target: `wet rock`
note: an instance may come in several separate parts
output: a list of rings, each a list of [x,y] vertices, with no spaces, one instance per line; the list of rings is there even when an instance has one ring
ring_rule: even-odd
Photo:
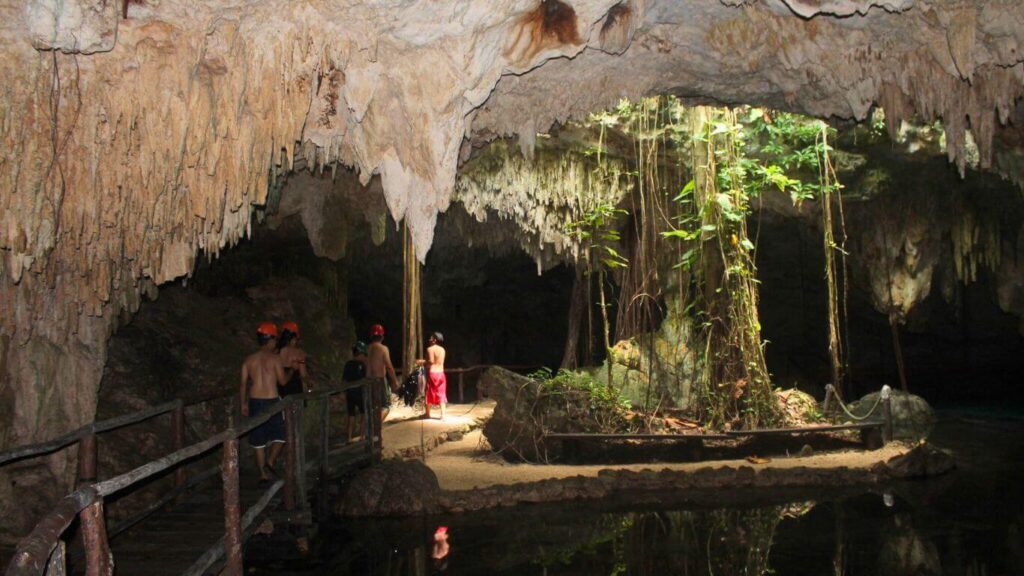
[[[955,461],[951,454],[926,443],[922,443],[908,452],[889,460],[886,464],[889,474],[898,478],[913,478],[937,476],[953,470],[956,466]]]
[[[898,440],[915,441],[926,439],[935,423],[934,411],[924,399],[915,395],[893,390],[891,400],[894,439]],[[874,392],[849,405],[850,412],[859,417],[864,417],[870,413],[869,421],[883,421],[882,405],[877,401],[881,392]],[[878,402],[878,407],[871,411]]]
[[[489,397],[496,401],[494,413],[483,429],[483,433],[494,450],[507,456],[512,456],[531,461],[543,461],[558,457],[561,451],[560,443],[553,443],[549,446],[543,442],[543,431],[532,413],[532,409],[540,393],[539,383],[528,378],[498,367],[492,367],[481,373],[480,389]],[[544,422],[556,429],[566,418],[566,414],[553,411],[544,415]]]
[[[436,476],[424,463],[418,460],[389,460],[379,465],[359,472],[348,484],[335,508],[336,513],[343,516],[401,516],[433,513],[438,511],[438,497],[440,489]]]
[[[639,335],[631,339],[618,342],[613,348],[609,359],[603,366],[590,370],[595,379],[606,384],[610,381],[607,362],[611,362],[611,384],[635,407],[685,408],[689,406],[691,385],[696,368],[695,362],[696,356],[690,346],[691,330],[689,319],[678,310],[677,298],[670,298],[668,302],[669,312],[657,332]]]

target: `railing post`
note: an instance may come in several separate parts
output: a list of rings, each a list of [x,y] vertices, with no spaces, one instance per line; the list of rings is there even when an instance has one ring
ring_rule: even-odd
[[[306,395],[298,396],[294,404],[293,412],[295,416],[295,429],[296,445],[295,449],[296,459],[295,463],[297,496],[298,504],[300,509],[304,510],[308,510],[308,497],[306,477],[306,457],[305,434],[305,411]]]
[[[78,485],[88,484],[97,481],[97,438],[95,434],[90,434],[79,439],[78,462]]]
[[[175,452],[182,449],[184,445],[185,416],[183,403],[179,403],[172,413],[172,433]],[[186,475],[186,464],[182,463],[175,469],[175,487],[178,488],[184,486],[187,480]],[[179,496],[179,501],[185,496]]]
[[[285,403],[284,412],[286,429],[285,460],[285,472],[284,501],[286,510],[291,511],[295,509],[297,492],[297,475],[296,471],[297,457],[296,411],[294,401],[288,399]]]
[[[329,460],[330,416],[330,404],[331,396],[327,394],[323,394],[320,417],[319,473],[319,496],[318,498],[321,516],[325,516],[327,512],[328,476],[330,471]]]
[[[49,560],[45,572],[45,576],[66,576],[67,572],[66,555],[66,546],[63,540],[58,540]]]
[[[371,381],[373,386],[377,385],[376,379],[364,379],[363,390],[363,404],[365,420],[365,432],[364,436],[366,444],[366,451],[372,461],[373,453],[374,440],[373,436],[377,415],[374,408],[375,404],[373,400],[373,391],[371,385]]]
[[[887,444],[893,440],[894,432],[894,427],[891,402],[891,387],[885,384],[881,391],[881,396],[883,415],[883,444]]]
[[[107,536],[103,498],[98,498],[97,500],[82,510],[80,514],[82,533],[86,557],[86,576],[112,576],[114,572],[114,563]]]
[[[241,510],[239,476],[239,441],[237,437],[224,441],[223,448],[222,473],[225,520],[225,529],[224,546],[226,562],[225,568],[222,574],[226,576],[243,576],[243,566],[241,524]]]

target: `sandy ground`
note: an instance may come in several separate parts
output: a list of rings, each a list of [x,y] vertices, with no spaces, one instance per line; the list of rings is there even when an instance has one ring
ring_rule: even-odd
[[[409,456],[418,456],[424,452],[428,452],[446,439],[450,432],[466,432],[478,426],[493,414],[495,402],[490,399],[472,405],[464,404],[449,406],[444,421],[439,420],[440,412],[432,409],[431,420],[424,419],[422,407],[409,408],[402,405],[393,407],[385,422],[383,433],[384,457]]]
[[[479,428],[493,412],[494,401],[486,401],[476,404],[450,407],[445,421],[422,419],[422,408],[414,409],[395,406],[389,415],[384,428],[384,457],[425,457],[425,462],[437,475],[441,488],[445,490],[465,490],[500,485],[534,482],[549,479],[579,476],[597,476],[601,470],[664,470],[687,471],[707,467],[722,468],[743,466],[785,468],[798,466],[866,468],[906,452],[910,447],[900,444],[891,444],[877,451],[851,450],[823,453],[805,457],[796,456],[775,458],[764,464],[753,464],[745,460],[712,460],[700,462],[614,465],[550,465],[510,463],[491,452]],[[454,441],[446,441],[449,434],[455,431],[465,432],[462,438]]]
[[[705,467],[721,468],[746,466],[784,468],[803,466],[826,468],[848,467],[853,468],[869,468],[875,464],[906,452],[910,448],[901,444],[891,444],[877,451],[848,450],[803,457],[776,458],[765,464],[752,464],[744,460],[706,461],[702,462],[614,465],[560,465],[516,464],[510,463],[486,449],[482,433],[477,430],[463,436],[461,440],[441,445],[427,456],[426,463],[437,475],[441,488],[445,490],[464,490],[506,484],[534,482],[547,479],[580,476],[597,476],[601,470],[629,470],[633,471],[670,469],[676,471],[696,470]]]

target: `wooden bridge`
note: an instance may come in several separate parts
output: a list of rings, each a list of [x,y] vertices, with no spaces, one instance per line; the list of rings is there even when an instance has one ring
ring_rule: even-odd
[[[375,381],[367,380],[305,394],[290,396],[266,413],[233,422],[227,429],[185,447],[185,403],[177,400],[124,416],[90,424],[53,440],[0,453],[0,465],[48,454],[78,444],[78,488],[61,500],[20,543],[5,572],[5,576],[62,576],[83,566],[87,576],[112,576],[116,562],[119,574],[180,575],[200,576],[211,572],[237,576],[243,575],[242,546],[266,517],[280,523],[303,525],[312,523],[310,501],[314,496],[322,512],[327,510],[329,480],[343,471],[371,463],[381,455],[381,427],[376,418],[366,418],[362,442],[351,443],[331,437],[331,398],[349,389],[363,388],[363,414],[374,415],[376,410],[369,388]],[[97,436],[166,415],[170,415],[174,452],[120,475],[99,481],[97,475]],[[264,488],[240,478],[239,440],[282,411],[286,422],[285,467],[283,477]],[[105,501],[173,474],[173,486],[138,513],[113,525],[106,520]],[[216,449],[221,448],[220,463],[203,470],[195,470],[198,464],[216,459]],[[77,518],[79,539],[70,528]],[[306,439],[306,430],[316,430],[315,438]],[[315,447],[315,457],[309,458],[307,446]],[[222,482],[209,482],[219,475]]]

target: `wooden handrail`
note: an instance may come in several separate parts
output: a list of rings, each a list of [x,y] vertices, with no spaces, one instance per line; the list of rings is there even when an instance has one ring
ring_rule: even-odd
[[[369,386],[373,380],[365,380],[333,386],[323,390],[288,397],[265,413],[248,418],[208,438],[110,479],[86,485],[68,495],[53,509],[39,521],[31,533],[21,541],[5,572],[5,576],[38,576],[44,573],[52,553],[60,544],[61,536],[76,518],[86,510],[95,508],[101,511],[104,498],[178,466],[223,444],[227,448],[234,446],[234,450],[226,450],[225,465],[232,459],[237,470],[237,440],[285,409],[292,415],[301,414],[301,409],[294,409],[309,400],[318,399],[325,401],[330,397],[352,389]],[[182,409],[184,405],[180,399],[148,409],[86,426],[74,432],[49,442],[17,449],[11,459],[28,457],[37,453],[48,453],[88,436],[125,426],[168,412]],[[277,482],[267,490],[256,506],[247,511],[238,528],[232,530],[236,536],[250,526],[286,482]],[[96,519],[100,522],[102,554],[109,555],[105,523],[100,513]],[[301,462],[293,462],[292,471],[300,474],[307,466]],[[289,425],[293,435],[298,431],[298,424],[294,419]],[[373,454],[373,438],[371,433],[367,438],[368,447]],[[185,489],[177,485],[172,492],[175,496]],[[364,402],[372,403],[372,394],[364,394]],[[150,506],[145,512],[155,511],[159,506]],[[230,526],[234,510],[225,510],[231,513],[228,519]],[[170,498],[166,495],[160,502],[165,504]],[[142,518],[133,517],[131,524]],[[236,554],[233,562],[241,562]],[[61,440],[67,440],[65,444],[59,445]]]
[[[52,552],[56,548],[61,535],[75,519],[81,511],[98,500],[98,494],[93,487],[83,487],[68,495],[46,516],[40,521],[29,535],[21,541],[6,571],[6,576],[37,576],[43,573]]]
[[[178,399],[129,414],[85,425],[71,432],[48,441],[22,446],[0,453],[0,466],[7,463],[31,457],[49,454],[71,445],[85,437],[125,427],[170,412],[183,405],[182,400]]]

